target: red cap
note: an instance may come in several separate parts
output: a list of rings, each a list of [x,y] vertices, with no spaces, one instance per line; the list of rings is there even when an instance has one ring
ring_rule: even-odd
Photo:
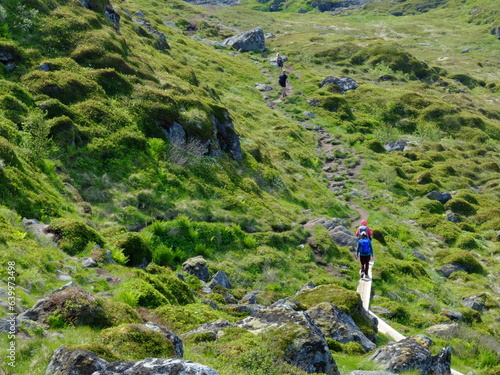
[[[366,226],[367,224],[367,220],[362,220],[361,224],[362,226]]]

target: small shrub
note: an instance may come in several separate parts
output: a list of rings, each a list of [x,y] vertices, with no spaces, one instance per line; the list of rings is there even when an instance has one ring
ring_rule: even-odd
[[[149,262],[152,260],[152,253],[150,248],[146,242],[142,238],[139,234],[135,233],[127,233],[124,238],[118,240],[115,244],[115,246],[122,250],[123,254],[127,257],[127,265],[131,265],[135,266],[141,264],[145,260]]]
[[[386,151],[384,147],[380,141],[375,139],[369,140],[371,141],[366,142],[366,146],[372,151],[378,153],[385,153]]]
[[[74,255],[84,251],[88,244],[93,243],[104,247],[104,242],[98,232],[81,221],[67,218],[63,218],[61,219],[55,219],[50,226],[49,231],[55,234],[63,250],[69,254]]]

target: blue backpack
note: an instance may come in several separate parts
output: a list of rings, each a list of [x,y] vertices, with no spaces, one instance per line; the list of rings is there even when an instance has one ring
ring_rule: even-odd
[[[366,256],[367,255],[371,255],[372,251],[371,253],[370,245],[371,241],[368,239],[360,239],[359,242],[361,246],[360,247],[360,255]]]

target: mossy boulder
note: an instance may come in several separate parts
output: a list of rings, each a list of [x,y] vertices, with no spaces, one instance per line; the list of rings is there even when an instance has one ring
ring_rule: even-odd
[[[87,73],[87,76],[97,82],[104,90],[108,96],[126,95],[130,95],[133,90],[133,85],[128,78],[124,75],[111,68],[107,68],[105,69],[98,69],[91,72]]]
[[[60,218],[52,221],[47,231],[54,234],[61,248],[70,255],[74,255],[83,251],[89,244],[93,243],[102,247],[105,243],[97,231],[82,221],[68,218]]]
[[[469,273],[477,273],[481,274],[485,271],[481,264],[469,251],[455,248],[451,248],[449,249],[445,249],[438,251],[435,255],[435,257],[441,265],[450,264],[455,265]]]
[[[11,95],[7,94],[8,95],[0,95],[0,111],[2,111],[5,117],[17,124],[21,124],[24,118],[28,113],[28,108],[25,104],[15,97]]]
[[[417,201],[417,206],[420,210],[431,213],[432,214],[440,214],[444,213],[444,209],[442,203],[436,200],[432,200],[424,199],[418,202]]]
[[[458,214],[466,216],[471,216],[475,214],[476,210],[473,205],[464,199],[460,198],[454,198],[450,200],[444,205],[445,210],[450,210],[456,214]]]
[[[37,302],[34,306],[22,314],[29,319],[42,323],[44,323],[56,328],[61,328],[67,326],[87,326],[99,328],[105,328],[120,324],[129,323],[138,323],[142,320],[137,313],[130,306],[104,298],[95,297],[75,285],[52,294]]]
[[[111,349],[112,353],[128,361],[136,361],[144,359],[148,357],[161,358],[171,358],[175,356],[174,344],[160,331],[153,329],[141,324],[130,324],[124,326],[108,328],[101,332],[101,337],[102,343]]]

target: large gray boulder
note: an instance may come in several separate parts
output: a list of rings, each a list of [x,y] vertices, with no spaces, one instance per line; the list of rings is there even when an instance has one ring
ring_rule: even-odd
[[[349,90],[353,90],[359,87],[359,86],[355,80],[351,78],[347,77],[342,77],[340,78],[332,76],[328,76],[321,82],[320,87],[324,87],[326,85],[334,85],[339,87],[340,89],[340,93],[343,94],[347,91]]]
[[[209,367],[194,362],[177,359],[149,358],[136,362],[127,362],[121,361],[113,362],[109,362],[103,359],[91,352],[84,350],[70,350],[64,346],[56,349],[46,370],[46,375],[116,375],[120,374],[127,375],[156,375],[160,374],[179,375],[219,375],[219,373]]]
[[[263,52],[266,48],[265,41],[265,37],[263,32],[261,28],[257,27],[257,28],[251,30],[235,36],[228,38],[224,40],[223,44],[231,46],[233,49],[244,52],[252,51],[257,52]]]
[[[337,245],[344,247],[357,247],[358,238],[350,230],[343,226],[339,226],[329,232],[332,239]]]
[[[263,309],[253,315],[235,323],[234,326],[243,328],[255,334],[261,333],[271,329],[278,330],[277,335],[289,337],[290,340],[284,352],[285,360],[289,363],[309,373],[322,373],[332,375],[340,375],[337,366],[330,352],[324,335],[308,314],[302,311],[295,311],[281,307]]]
[[[451,372],[450,366],[451,360],[451,351],[450,347],[443,348],[438,355],[433,356],[429,348],[432,340],[424,335],[417,335],[402,340],[396,343],[391,342],[376,351],[370,358],[372,360],[382,365],[385,370],[398,373],[409,370],[418,370],[420,375],[449,375]]]
[[[190,274],[196,276],[200,280],[206,282],[209,280],[210,276],[206,260],[201,256],[197,256],[189,259],[184,262],[182,266],[184,271]]]
[[[366,352],[373,351],[376,347],[376,345],[366,337],[355,323],[351,316],[342,311],[336,306],[331,303],[324,302],[306,311],[327,338],[331,338],[342,344],[350,342],[357,342],[363,347]]]

